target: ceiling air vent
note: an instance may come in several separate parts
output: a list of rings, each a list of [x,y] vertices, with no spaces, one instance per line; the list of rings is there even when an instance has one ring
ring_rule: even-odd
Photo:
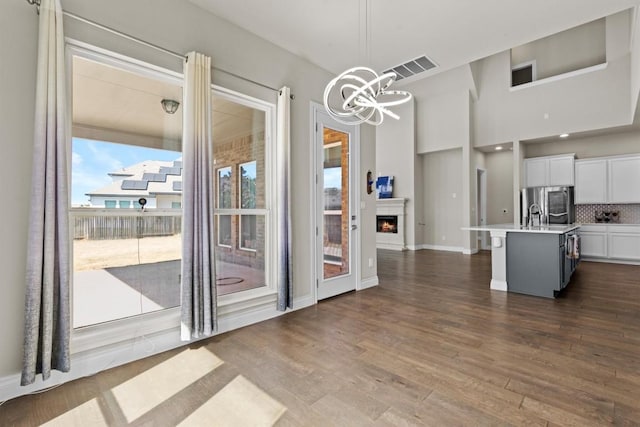
[[[397,74],[397,81],[402,79],[411,77],[434,68],[437,67],[435,63],[425,56],[422,56],[415,59],[400,65],[391,68],[384,71],[384,73],[393,72]]]

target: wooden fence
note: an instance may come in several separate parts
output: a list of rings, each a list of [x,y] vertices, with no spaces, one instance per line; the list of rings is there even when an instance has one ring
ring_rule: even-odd
[[[74,229],[74,239],[103,240],[108,240],[138,238],[156,236],[167,236],[181,233],[181,216],[83,216],[73,217],[72,222]]]

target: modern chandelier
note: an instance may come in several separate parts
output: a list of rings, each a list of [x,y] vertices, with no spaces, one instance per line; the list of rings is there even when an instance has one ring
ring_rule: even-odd
[[[389,90],[390,86],[395,82],[397,75],[393,72],[384,73],[380,75],[371,68],[363,66],[357,66],[348,69],[330,81],[327,85],[324,92],[324,105],[327,112],[338,122],[349,125],[355,125],[366,123],[377,126],[383,122],[385,115],[398,120],[399,116],[390,110],[389,107],[400,105],[410,101],[412,96],[409,92],[396,90]],[[366,7],[365,11],[366,15],[366,46],[368,62],[370,62],[369,24],[370,16],[369,0],[365,0]]]
[[[387,90],[396,79],[396,73],[390,72],[379,75],[372,69],[367,67],[354,67],[345,71],[329,82],[324,91],[324,104],[327,111],[333,118],[339,122],[350,125],[365,123],[379,125],[383,122],[385,114],[397,120],[399,116],[387,108],[408,102],[413,96],[407,91]],[[332,97],[341,98],[337,106],[331,106],[330,101]]]

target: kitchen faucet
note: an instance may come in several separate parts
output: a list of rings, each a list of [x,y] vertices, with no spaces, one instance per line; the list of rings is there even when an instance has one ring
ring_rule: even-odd
[[[529,206],[528,212],[529,214],[529,226],[536,226],[536,224],[534,224],[534,220],[533,216],[537,214],[538,221],[536,222],[538,222],[537,226],[541,226],[541,209],[539,205],[535,203],[534,203]]]

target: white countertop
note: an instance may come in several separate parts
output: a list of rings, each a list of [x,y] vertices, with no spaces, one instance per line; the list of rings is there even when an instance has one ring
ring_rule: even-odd
[[[526,226],[517,225],[512,223],[506,224],[497,224],[482,226],[465,227],[461,230],[476,231],[485,231],[516,232],[548,233],[553,234],[562,234],[579,228],[581,224],[559,225]]]

